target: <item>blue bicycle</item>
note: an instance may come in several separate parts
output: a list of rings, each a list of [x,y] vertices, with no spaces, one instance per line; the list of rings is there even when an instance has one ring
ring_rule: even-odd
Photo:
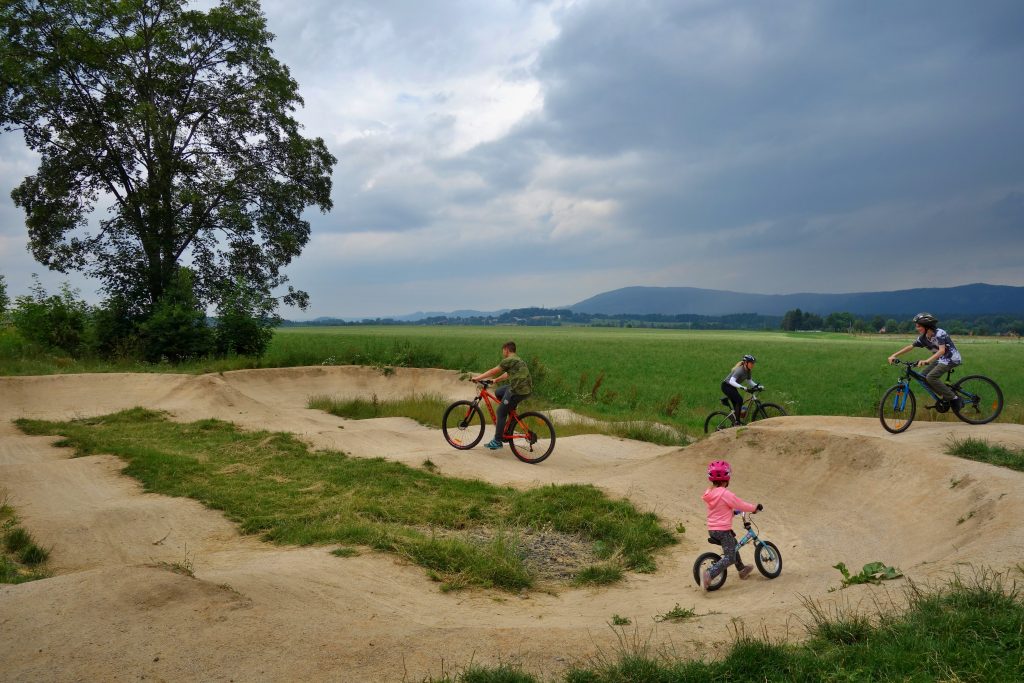
[[[936,402],[927,408],[942,413],[952,410],[959,419],[970,424],[985,424],[997,419],[1003,407],[1003,396],[1001,390],[993,380],[980,375],[968,375],[949,387],[960,399],[960,406],[951,405],[936,394],[926,382],[924,376],[915,370],[916,362],[895,360],[892,364],[904,366],[904,375],[884,395],[879,408],[879,416],[883,427],[892,434],[900,433],[908,429],[914,419],[916,411],[916,399],[911,389],[910,379],[915,380]],[[947,384],[955,369],[951,368],[945,377]]]
[[[737,510],[733,515],[741,515],[746,533],[737,541],[736,552],[749,543],[754,542],[754,562],[760,573],[770,580],[780,576],[782,569],[782,558],[778,547],[770,541],[761,539],[758,535],[757,530],[748,513],[742,513]],[[693,576],[696,583],[700,587],[702,573],[720,560],[721,555],[714,552],[705,552],[698,557],[693,566]],[[719,575],[712,579],[707,588],[708,591],[718,590],[725,583],[728,567],[726,567]],[[720,543],[709,535],[708,542],[712,544]]]

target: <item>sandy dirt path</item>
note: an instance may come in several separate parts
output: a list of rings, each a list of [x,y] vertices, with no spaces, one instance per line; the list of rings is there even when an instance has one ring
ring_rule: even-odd
[[[802,635],[803,596],[824,602],[867,603],[878,589],[857,586],[837,593],[839,560],[854,569],[875,559],[900,567],[913,580],[943,579],[969,562],[1010,569],[1024,558],[1024,533],[1017,522],[1024,495],[1024,474],[944,455],[948,438],[967,435],[1024,447],[1024,426],[920,422],[903,435],[889,435],[872,419],[793,417],[769,421],[676,449],[594,435],[560,439],[552,457],[540,466],[524,465],[508,453],[451,450],[437,431],[400,418],[352,422],[304,408],[311,395],[385,398],[428,393],[455,399],[471,395],[471,387],[448,371],[400,369],[388,377],[371,368],[314,367],[234,372],[204,376],[133,374],[0,378],[0,484],[24,525],[52,554],[53,578],[0,589],[0,680],[333,680],[402,681],[451,673],[470,663],[512,662],[550,676],[583,657],[614,652],[619,637],[608,624],[613,613],[633,619],[627,635],[684,655],[712,653],[729,642],[732,619],[776,637]],[[18,417],[65,419],[103,414],[136,406],[165,410],[180,421],[216,417],[250,428],[292,432],[315,446],[362,456],[381,456],[417,467],[429,457],[444,473],[525,487],[549,483],[588,482],[658,514],[668,527],[686,526],[679,544],[660,554],[655,575],[630,575],[621,585],[598,590],[561,588],[518,596],[485,590],[443,594],[421,569],[387,554],[365,551],[358,558],[335,558],[324,548],[279,548],[242,535],[222,515],[188,499],[143,493],[137,482],[119,473],[123,463],[113,456],[70,457],[48,437],[26,437],[10,423]],[[704,466],[726,456],[736,468],[734,489],[741,497],[765,503],[760,529],[784,554],[784,573],[771,582],[755,574],[743,583],[732,574],[723,590],[705,595],[692,583],[691,564],[708,547],[703,529]],[[678,604],[705,616],[678,624],[653,621]],[[168,570],[168,564],[191,562],[195,579]]]

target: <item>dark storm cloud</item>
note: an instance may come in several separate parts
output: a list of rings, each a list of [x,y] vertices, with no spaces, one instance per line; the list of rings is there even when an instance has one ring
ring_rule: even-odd
[[[819,3],[706,4],[693,9],[677,8],[675,3],[645,3],[636,8],[614,3],[591,4],[568,19],[559,40],[544,53],[539,74],[545,83],[545,138],[555,148],[570,154],[609,155],[647,149],[660,177],[680,177],[676,188],[653,188],[656,194],[674,191],[682,215],[692,214],[697,225],[727,223],[779,213],[851,210],[864,202],[968,189],[996,181],[1021,181],[1021,163],[1009,150],[1022,148],[1024,89],[1018,86],[1023,62],[1024,3]],[[688,182],[686,170],[706,165]]]

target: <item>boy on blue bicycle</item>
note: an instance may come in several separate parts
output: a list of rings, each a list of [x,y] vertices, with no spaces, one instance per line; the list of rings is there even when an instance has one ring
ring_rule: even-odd
[[[906,346],[889,356],[888,361],[892,365],[897,357],[915,348],[926,348],[933,352],[929,358],[917,362],[918,367],[929,366],[922,374],[928,384],[942,400],[952,407],[959,409],[961,400],[945,383],[941,378],[952,368],[961,364],[961,357],[950,336],[945,330],[937,327],[938,319],[930,313],[922,312],[913,317],[913,321],[920,336],[913,343]]]

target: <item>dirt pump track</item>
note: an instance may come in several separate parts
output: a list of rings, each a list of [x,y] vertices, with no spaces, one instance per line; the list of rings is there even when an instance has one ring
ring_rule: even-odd
[[[1024,474],[943,454],[949,438],[970,436],[1024,448],[1024,426],[918,422],[905,434],[890,435],[868,418],[788,417],[718,434],[683,449],[593,435],[560,438],[553,457],[536,467],[520,463],[507,451],[454,451],[435,430],[403,418],[349,421],[304,407],[311,395],[388,399],[423,393],[466,399],[473,388],[450,371],[398,368],[391,375],[366,367],[312,367],[228,372],[208,375],[114,374],[0,378],[0,482],[23,525],[50,552],[53,578],[0,588],[0,680],[413,680],[453,673],[469,664],[514,663],[547,677],[594,653],[613,654],[622,636],[685,656],[712,655],[731,640],[734,619],[741,619],[747,632],[799,638],[804,599],[855,605],[890,599],[898,590],[863,586],[837,591],[839,560],[854,570],[875,559],[899,567],[914,581],[941,581],[970,563],[1000,570],[1015,567],[1024,557],[1024,528],[1017,522],[1024,499]],[[105,414],[137,406],[163,410],[181,422],[215,417],[246,428],[290,432],[317,448],[340,450],[358,457],[382,457],[418,467],[429,458],[443,474],[523,487],[554,483],[590,483],[658,514],[667,527],[686,526],[679,544],[659,554],[656,574],[634,574],[610,588],[537,590],[520,595],[478,590],[442,593],[421,568],[389,554],[365,550],[355,558],[335,558],[323,547],[279,547],[243,535],[219,513],[187,499],[144,493],[115,456],[72,457],[51,438],[24,436],[10,421],[23,417],[61,420]],[[784,573],[770,582],[756,573],[742,583],[732,574],[723,590],[704,595],[689,573],[695,556],[709,548],[704,531],[704,466],[722,456],[733,462],[737,495],[766,504],[760,528],[783,551]],[[678,604],[704,615],[678,624],[653,620]],[[187,558],[193,563],[194,579],[165,568]],[[632,619],[633,625],[618,633],[607,624],[614,613]]]

